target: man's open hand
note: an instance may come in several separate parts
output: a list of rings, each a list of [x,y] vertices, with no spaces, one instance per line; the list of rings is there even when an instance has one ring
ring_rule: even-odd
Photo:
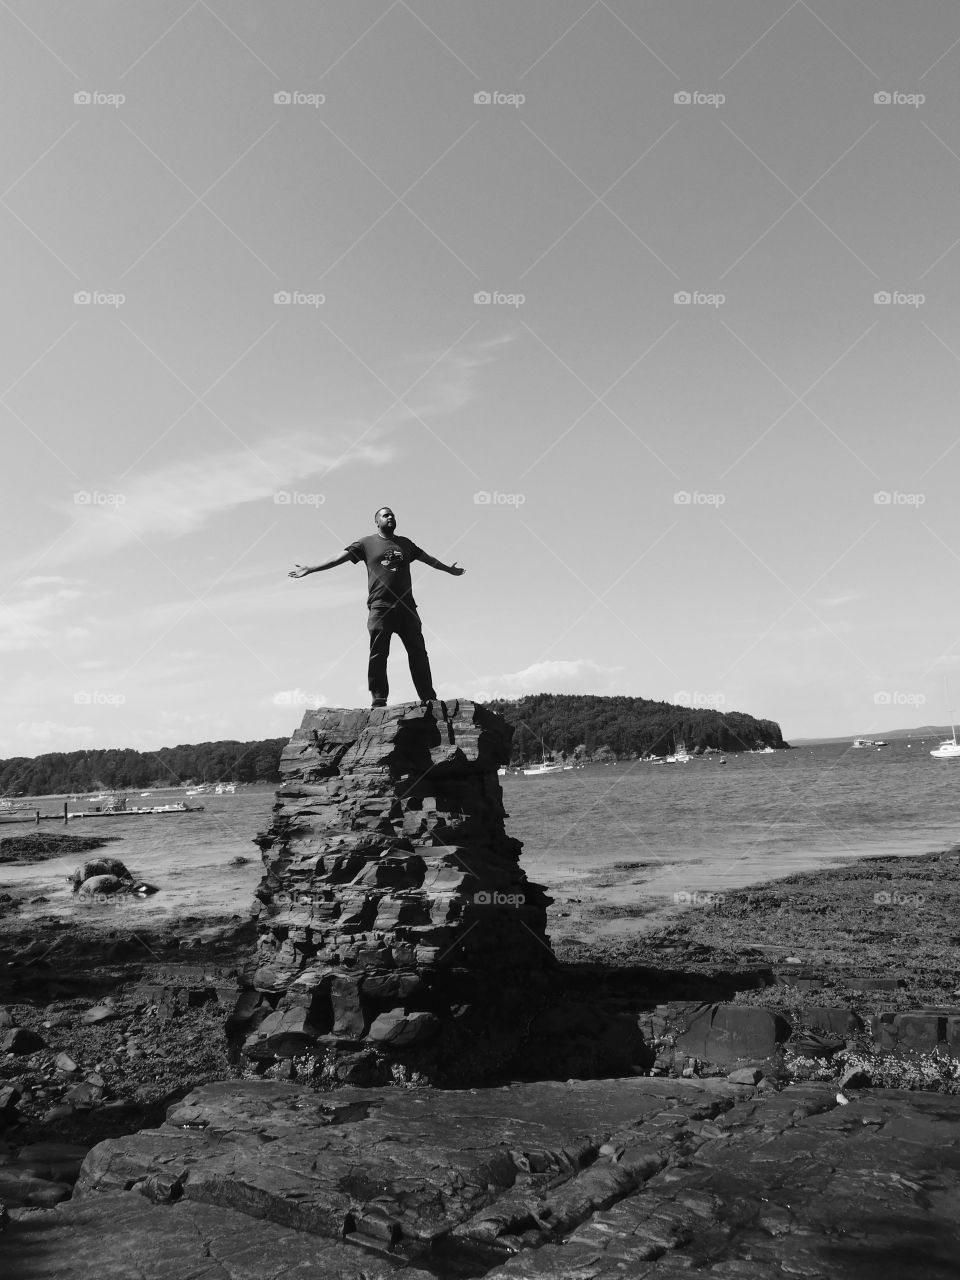
[[[465,569],[458,566],[455,561],[449,568],[450,573],[455,576],[460,576],[465,573]]]
[[[288,576],[295,578],[300,578],[307,575],[310,571],[307,566],[297,565],[294,569],[289,572]]]

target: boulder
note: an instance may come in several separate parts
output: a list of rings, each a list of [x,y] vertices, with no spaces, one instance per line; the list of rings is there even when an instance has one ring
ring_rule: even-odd
[[[369,1027],[369,1039],[377,1043],[399,1048],[426,1044],[435,1038],[440,1028],[439,1020],[433,1013],[423,1011],[406,1014],[402,1009],[394,1009],[377,1017]]]
[[[752,1006],[727,1004],[705,1005],[691,1017],[686,1030],[677,1037],[677,1047],[686,1053],[711,1063],[734,1066],[748,1061],[763,1061],[771,1057],[790,1034],[791,1027],[781,1016],[766,1009]]]
[[[74,892],[78,892],[82,884],[93,877],[102,876],[113,876],[120,880],[130,882],[132,878],[127,868],[120,860],[107,857],[99,857],[85,862],[75,870],[71,878]]]
[[[130,887],[130,883],[112,874],[98,874],[88,878],[81,883],[77,891],[79,895],[88,897],[103,896],[112,896],[122,892]]]
[[[43,1038],[36,1032],[30,1029],[21,1027],[15,1027],[4,1034],[0,1040],[0,1051],[20,1055],[28,1055],[43,1049],[47,1047]]]

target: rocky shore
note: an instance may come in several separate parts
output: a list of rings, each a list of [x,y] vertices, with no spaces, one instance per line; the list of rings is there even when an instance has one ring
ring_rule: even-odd
[[[425,1085],[414,1068],[443,1071],[450,1057],[437,1052],[469,1001],[469,966],[451,978],[432,968],[435,951],[417,957],[403,928],[467,930],[471,896],[491,891],[524,893],[514,845],[496,822],[485,844],[468,809],[445,803],[435,778],[405,807],[401,794],[381,791],[396,740],[396,718],[378,724],[363,766],[381,792],[380,811],[361,794],[304,778],[300,762],[279,795],[258,919],[184,920],[150,929],[105,931],[59,919],[20,923],[14,902],[0,919],[0,1198],[7,1206],[0,1245],[6,1273],[17,1280],[45,1276],[241,1280],[246,1277],[954,1276],[960,1191],[960,974],[956,971],[960,852],[853,863],[716,898],[705,894],[663,928],[642,937],[600,940],[560,903],[546,916],[549,941],[532,917],[538,958],[535,983],[517,968],[473,987],[481,1030],[496,1051],[480,1054],[482,1087]],[[496,819],[496,793],[466,778],[457,740],[470,755],[466,705],[440,718],[449,782]],[[428,1012],[437,1025],[410,1049],[368,1036],[390,999],[391,1026]],[[287,1012],[311,1008],[313,1043],[286,1045],[276,1028]],[[387,1063],[388,1083],[329,1087],[342,1067]],[[335,990],[357,993],[353,1027],[335,1030]],[[425,890],[415,859],[459,869]],[[295,737],[290,756],[324,766],[315,738]],[[322,994],[311,1006],[288,996],[302,972]],[[323,842],[354,859],[351,876],[337,878]],[[501,743],[473,776],[487,778]],[[295,900],[284,867],[300,876]],[[498,1037],[496,1016],[514,1018]]]

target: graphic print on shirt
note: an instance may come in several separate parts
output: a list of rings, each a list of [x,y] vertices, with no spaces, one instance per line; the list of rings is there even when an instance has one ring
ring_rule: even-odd
[[[380,561],[380,564],[391,572],[395,574],[404,562],[403,552],[397,547],[390,547]]]

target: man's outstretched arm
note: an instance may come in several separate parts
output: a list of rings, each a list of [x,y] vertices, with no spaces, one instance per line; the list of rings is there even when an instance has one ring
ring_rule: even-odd
[[[338,557],[322,564],[311,566],[296,565],[294,569],[289,572],[288,576],[295,578],[300,578],[312,573],[324,571],[340,565],[351,560],[350,554],[344,553]]]
[[[456,562],[449,566],[441,562],[424,552],[420,557],[421,561],[434,569],[446,572],[455,576],[459,576],[465,573],[465,569],[457,565]]]

